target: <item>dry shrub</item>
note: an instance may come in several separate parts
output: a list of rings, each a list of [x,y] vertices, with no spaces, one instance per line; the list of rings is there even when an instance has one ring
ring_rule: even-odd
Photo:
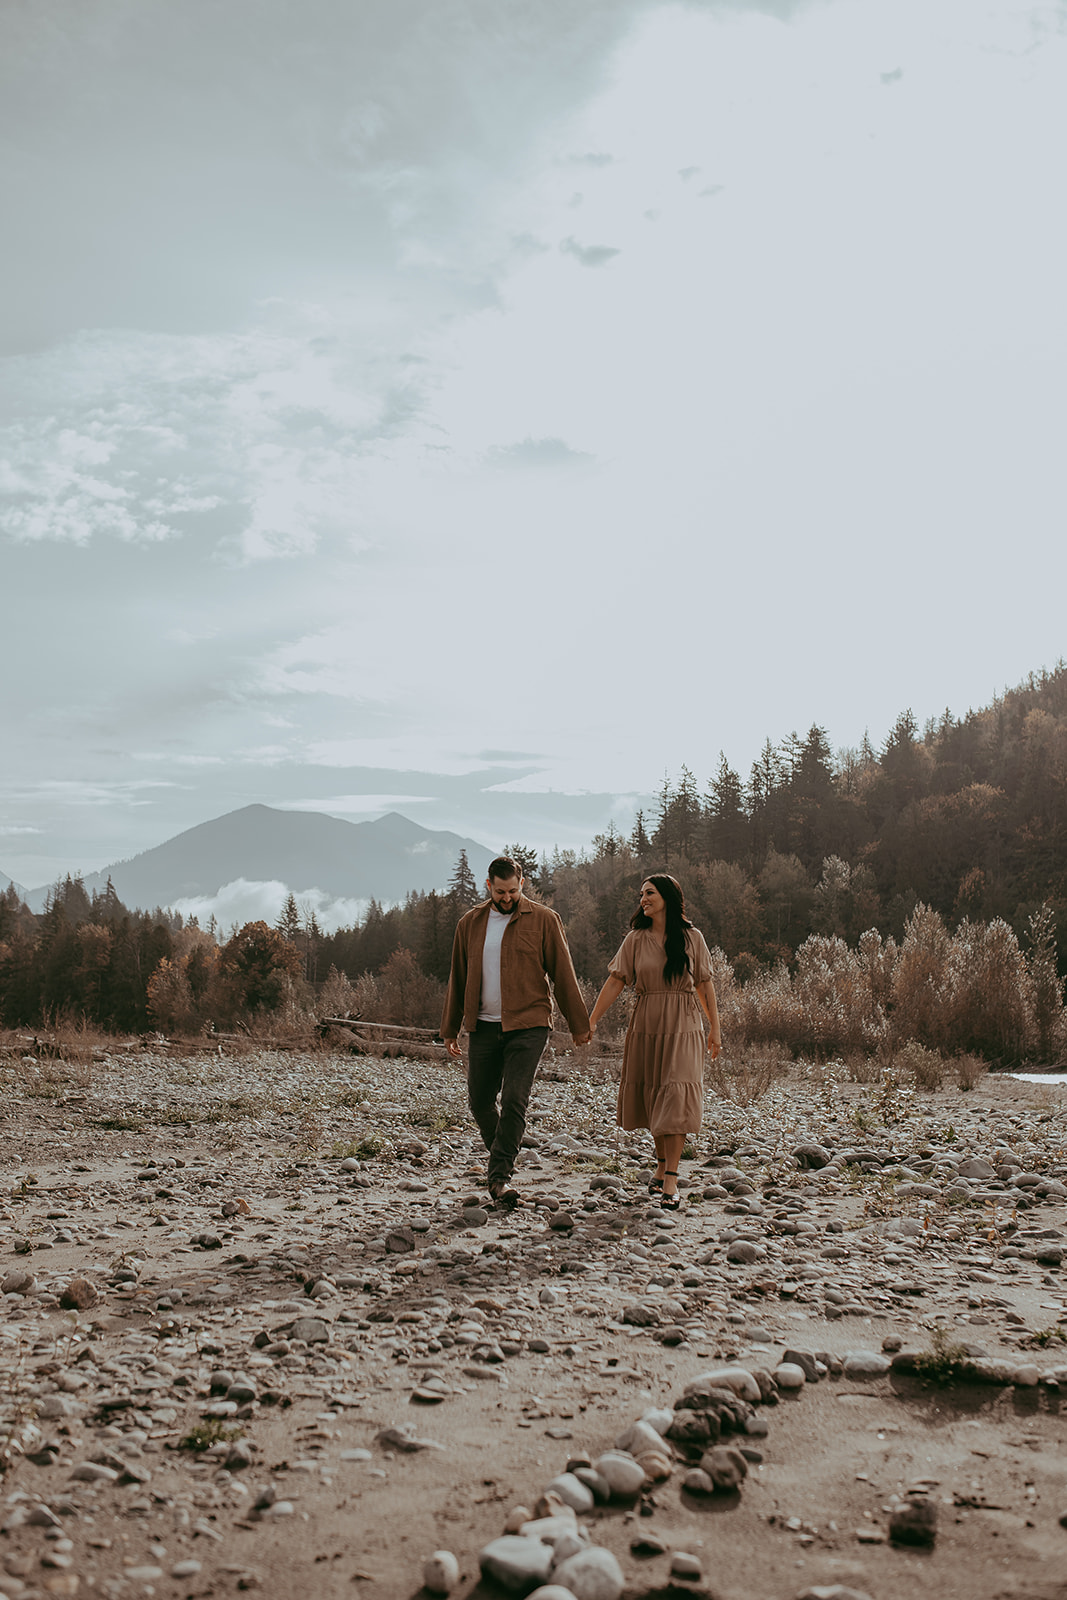
[[[359,1011],[356,990],[346,974],[340,972],[335,965],[331,965],[327,978],[319,990],[317,1008],[319,1017],[333,1017],[337,1018],[355,1015]]]
[[[1030,1032],[1030,1004],[1031,984],[1026,962],[1014,931],[1003,919],[997,918],[985,924],[962,922],[952,942],[949,964],[952,1045],[990,1059],[1019,1060],[1025,1056]]]
[[[83,1017],[61,1012],[46,1017],[44,1024],[32,1035],[22,1031],[6,1030],[1,1037],[9,1052],[21,1056],[32,1056],[39,1062],[62,1062],[89,1067],[116,1047],[116,1039]]]
[[[742,987],[730,986],[724,999],[720,998],[719,1005],[724,1039],[740,1047],[752,1043],[776,1042],[793,1045],[802,1031],[789,973],[783,963],[751,979]],[[716,982],[717,996],[721,993]]]
[[[851,1082],[861,1084],[870,1084],[880,1081],[883,1069],[881,1059],[864,1052],[851,1052],[845,1055],[845,1066],[847,1078]]]
[[[952,942],[939,913],[920,902],[907,923],[892,981],[893,999],[893,1030],[896,1038],[903,1040],[911,1038],[935,1047],[943,1043],[949,1011],[949,962]]]
[[[796,1056],[845,1056],[853,1082],[875,1082],[893,1059],[890,1046],[900,1050],[912,1042],[925,1051],[902,1065],[904,1077],[923,1090],[938,1088],[944,1076],[943,1056],[961,1052],[990,1060],[1021,1061],[1034,1052],[1043,1059],[1067,1049],[1067,1012],[1063,1010],[1062,984],[1056,972],[1051,914],[1032,919],[1030,958],[1024,956],[1014,932],[1001,918],[979,925],[965,920],[952,935],[937,912],[920,903],[908,921],[901,946],[870,928],[852,949],[840,936],[812,935],[797,950],[793,974],[785,963],[750,974],[742,985],[720,949],[711,953],[725,1041],[736,1050],[755,1043],[779,1043]]]
[[[838,936],[812,935],[799,947],[793,989],[807,1037],[799,1041],[801,1049],[823,1054],[876,1047],[884,1033],[884,1022],[879,1009],[873,1002],[866,963]]]
[[[364,974],[351,986],[354,998],[350,1009],[365,1021],[434,1028],[440,1025],[446,989],[444,984],[423,972],[410,951],[402,948],[394,951],[378,974]]]
[[[893,1063],[898,1076],[911,1079],[916,1088],[928,1092],[934,1092],[941,1088],[944,1080],[944,1061],[939,1053],[924,1046],[916,1040],[911,1040],[896,1052]]]
[[[1052,905],[1046,902],[1029,917],[1027,966],[1029,981],[1029,1003],[1031,1027],[1031,1047],[1037,1060],[1046,1063],[1060,1060],[1067,1042],[1067,1016],[1064,1011],[1063,998],[1064,985],[1058,973],[1056,934],[1056,918]]]
[[[35,1062],[20,1059],[15,1065],[15,1072],[25,1095],[29,1097],[60,1100],[65,1098],[70,1090],[84,1091],[92,1088],[92,1068],[90,1063],[54,1059]]]
[[[765,1096],[790,1071],[791,1061],[788,1053],[776,1044],[755,1044],[745,1046],[735,1055],[722,1054],[714,1061],[705,1063],[705,1083],[719,1098],[740,1106],[750,1106]]]
[[[967,1092],[972,1091],[988,1072],[988,1065],[977,1056],[967,1053],[954,1058],[952,1064],[960,1090]]]
[[[883,1006],[895,958],[895,945],[884,945],[874,930],[863,936],[859,950],[853,950],[838,936],[812,935],[798,948],[794,975],[783,962],[750,977],[742,987],[731,982],[721,1007],[725,1037],[747,1043],[776,1042],[795,1054],[822,1056],[873,1052],[885,1038],[887,1029]]]
[[[933,1049],[963,1051],[995,1060],[1019,1061],[1053,1023],[1046,1003],[1039,1019],[1034,1012],[1034,981],[1014,931],[1002,918],[979,924],[964,920],[951,936],[938,913],[920,903],[908,923],[893,979],[893,1035],[901,1043],[912,1038]]]

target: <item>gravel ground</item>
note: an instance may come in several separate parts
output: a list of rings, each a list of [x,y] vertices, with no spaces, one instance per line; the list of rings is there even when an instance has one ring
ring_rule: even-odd
[[[0,1215],[3,1488],[0,1522],[0,1594],[206,1595],[257,1586],[268,1595],[420,1595],[424,1561],[440,1549],[456,1556],[455,1595],[487,1597],[530,1590],[484,1553],[527,1521],[554,1480],[580,1557],[602,1568],[572,1577],[574,1595],[718,1594],[725,1600],[784,1600],[837,1586],[881,1600],[1010,1596],[1062,1600],[1067,1551],[1067,1462],[1060,1394],[1067,1381],[1067,1305],[1061,1271],[1067,1219],[1067,1090],[1000,1079],[918,1097],[891,1083],[853,1084],[840,1066],[796,1067],[749,1107],[710,1098],[700,1145],[683,1163],[683,1211],[663,1214],[646,1193],[648,1139],[615,1130],[613,1063],[563,1055],[545,1061],[517,1179],[523,1206],[499,1213],[484,1195],[484,1156],[465,1109],[463,1074],[448,1063],[273,1052],[184,1054],[156,1041],[83,1065],[37,1060],[23,1047],[4,1057]],[[715,1412],[722,1445],[744,1461],[733,1488],[699,1483],[709,1441],[692,1420]],[[605,1450],[642,1461],[639,1491],[604,1499]],[[934,1523],[932,1544],[901,1543],[906,1517]],[[707,1374],[742,1370],[732,1409]],[[516,1534],[517,1558],[537,1560],[533,1535]],[[627,1431],[643,1416],[662,1442]]]

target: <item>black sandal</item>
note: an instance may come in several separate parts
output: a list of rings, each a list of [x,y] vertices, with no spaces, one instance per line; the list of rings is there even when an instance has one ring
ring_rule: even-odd
[[[663,1179],[654,1177],[648,1183],[647,1187],[649,1195],[654,1195],[663,1190]]]
[[[681,1204],[681,1197],[676,1190],[675,1193],[671,1195],[664,1194],[660,1203],[661,1209],[673,1211],[679,1209]],[[679,1177],[678,1172],[665,1172],[665,1176],[670,1176]]]

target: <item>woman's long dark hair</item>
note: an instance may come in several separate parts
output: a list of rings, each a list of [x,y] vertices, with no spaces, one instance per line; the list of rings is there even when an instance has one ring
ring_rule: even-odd
[[[666,958],[663,976],[666,983],[692,969],[686,946],[686,930],[693,925],[686,917],[684,894],[680,884],[669,874],[662,873],[649,875],[641,881],[651,883],[664,899],[666,916],[665,935]],[[639,907],[629,922],[632,930],[652,928],[652,919],[643,913]]]

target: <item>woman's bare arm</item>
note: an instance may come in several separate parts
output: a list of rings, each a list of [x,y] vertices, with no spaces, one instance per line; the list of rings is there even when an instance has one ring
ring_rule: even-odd
[[[615,976],[608,976],[595,1002],[590,1015],[590,1027],[594,1030],[600,1018],[611,1006],[625,987],[624,980]]]
[[[709,1022],[708,1047],[714,1060],[721,1051],[721,1032],[715,992],[712,980],[707,980],[695,987],[698,1000]]]

